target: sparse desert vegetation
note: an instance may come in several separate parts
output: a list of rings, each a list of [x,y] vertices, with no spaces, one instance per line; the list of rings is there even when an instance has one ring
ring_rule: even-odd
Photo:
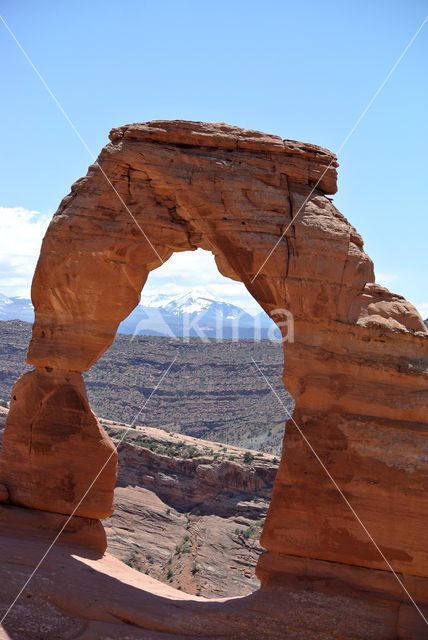
[[[281,380],[283,364],[282,344],[276,342],[243,340],[239,341],[203,342],[195,337],[186,342],[176,339],[148,336],[135,337],[118,334],[112,346],[84,376],[91,404],[98,416],[124,424],[132,422],[174,357],[178,356],[168,375],[138,419],[138,423],[196,437],[280,455],[286,416],[278,401],[272,401],[272,394],[253,365],[252,357],[258,362],[290,411],[293,406],[293,400],[283,387]],[[0,356],[4,364],[0,376],[0,398],[9,399],[13,383],[23,371],[31,368],[24,363],[31,332],[31,324],[20,321],[0,322]],[[177,447],[164,452],[174,457],[178,452]],[[190,458],[198,452],[187,449],[187,454]]]

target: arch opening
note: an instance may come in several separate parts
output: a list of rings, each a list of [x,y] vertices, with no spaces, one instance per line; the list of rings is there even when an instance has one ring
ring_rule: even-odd
[[[269,504],[280,457],[287,414],[261,379],[253,363],[253,358],[275,386],[291,414],[294,402],[282,386],[283,344],[266,315],[239,284],[220,275],[213,258],[208,252],[181,252],[150,274],[142,292],[142,302],[120,326],[113,344],[84,377],[92,407],[115,444],[127,433],[118,450],[118,477],[115,489],[115,512],[104,523],[109,551],[133,568],[184,592],[210,598],[248,595],[260,587],[254,571],[262,548],[259,541]],[[175,357],[174,365],[132,430],[127,426]],[[163,535],[160,540],[155,525],[161,517]]]

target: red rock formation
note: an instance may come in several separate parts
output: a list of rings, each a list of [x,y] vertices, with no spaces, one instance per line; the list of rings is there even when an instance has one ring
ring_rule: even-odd
[[[266,553],[264,588],[246,597],[208,601],[175,589],[129,567],[107,553],[101,559],[98,552],[83,549],[74,538],[79,532],[70,531],[65,541],[55,545],[4,622],[2,637],[23,640],[30,638],[54,638],[58,640],[104,640],[108,638],[125,638],[131,640],[213,640],[221,639],[233,640],[426,640],[426,628],[415,608],[403,600],[402,590],[391,574],[383,571],[287,556],[286,572],[281,575],[281,581],[275,580],[276,558]],[[39,528],[0,533],[0,546],[4,560],[0,560],[0,611],[9,606],[46,550],[44,531]],[[428,603],[425,579],[406,576],[406,586],[418,601]],[[24,524],[27,514],[18,515],[20,524]],[[32,511],[14,508],[18,511]]]
[[[24,509],[10,505],[0,505],[0,530],[2,536],[38,540],[45,541],[45,546],[53,540],[53,532],[57,533],[62,530],[60,538],[62,544],[66,545],[79,546],[84,549],[98,552],[99,557],[107,550],[106,533],[103,526],[99,520],[74,516],[71,519],[67,516],[45,511],[41,511],[34,509]]]
[[[110,439],[104,431],[90,408],[81,374],[69,371],[38,369],[22,375],[14,386],[1,451],[2,463],[0,476],[8,488],[10,501],[14,504],[65,514],[72,513],[77,506],[76,515],[94,518],[105,518],[113,512],[113,493],[116,475],[117,454]],[[83,497],[95,479],[94,487]]]
[[[294,420],[306,435],[367,528],[397,571],[414,576],[428,576],[428,555],[424,537],[423,514],[427,512],[426,457],[426,428],[428,332],[413,305],[374,283],[374,271],[360,236],[326,196],[336,191],[336,158],[324,149],[226,125],[162,121],[114,128],[98,160],[63,200],[48,229],[33,282],[33,298],[36,316],[28,359],[39,371],[26,379],[27,388],[12,409],[5,432],[0,479],[8,488],[12,501],[48,510],[70,512],[76,497],[63,491],[64,465],[72,464],[73,454],[49,455],[45,445],[63,431],[53,423],[69,406],[62,393],[39,417],[36,429],[32,428],[35,403],[39,401],[39,376],[65,376],[88,369],[110,345],[119,324],[137,304],[148,273],[174,252],[202,248],[213,251],[220,272],[242,282],[268,313],[285,308],[294,316],[294,343],[285,343],[285,384],[296,400]],[[297,556],[382,570],[386,564],[294,426],[289,420],[282,459],[262,540],[269,553],[259,574],[265,586],[273,573],[287,576],[287,557]],[[98,517],[111,509],[107,487],[114,483],[114,469],[110,468],[101,483],[95,483],[92,506],[79,515]],[[98,470],[100,451],[94,439],[86,443],[85,480]],[[84,439],[89,407],[81,403],[74,416],[83,422],[80,438]],[[76,436],[66,416],[63,442],[71,447]],[[14,460],[15,451],[20,455],[19,470]],[[37,486],[37,505],[32,497]]]

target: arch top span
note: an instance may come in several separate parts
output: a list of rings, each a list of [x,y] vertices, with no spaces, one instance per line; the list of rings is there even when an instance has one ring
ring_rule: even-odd
[[[237,128],[226,124],[173,121],[155,121],[112,129],[111,139],[85,177],[77,181],[62,202],[48,229],[34,278],[32,293],[37,315],[27,361],[38,366],[68,367],[79,371],[89,368],[111,343],[119,324],[136,305],[148,273],[170,257],[173,252],[202,248],[212,251],[221,274],[243,282],[254,297],[268,313],[277,308],[286,308],[297,317],[314,320],[321,316],[332,321],[348,322],[351,305],[358,320],[359,304],[357,300],[366,284],[374,281],[373,263],[364,252],[362,239],[325,194],[336,192],[336,158],[330,152],[314,145],[285,140],[277,136]]]
[[[386,566],[294,426],[298,424],[345,494],[350,497],[362,521],[399,572],[428,577],[428,557],[421,515],[427,512],[426,471],[426,408],[428,333],[416,309],[403,298],[376,284],[372,262],[364,251],[362,238],[327,196],[336,192],[336,158],[326,149],[220,123],[158,121],[115,128],[95,164],[73,186],[55,214],[44,239],[31,290],[36,316],[27,360],[37,368],[16,382],[1,454],[0,481],[5,483],[14,504],[71,514],[81,487],[92,480],[110,449],[86,397],[80,372],[89,368],[112,343],[119,324],[137,304],[148,273],[176,252],[203,248],[213,252],[220,272],[241,282],[268,313],[282,307],[294,317],[294,341],[284,344],[284,383],[295,399],[294,421],[290,421],[262,542],[269,552],[259,564],[259,575],[265,585],[275,572],[287,573],[287,557],[294,556],[384,570]],[[103,517],[111,512],[114,477],[113,458],[88,500],[79,507],[78,516]]]
[[[171,144],[189,148],[208,148],[233,152],[251,153],[256,156],[270,154],[278,164],[279,170],[284,169],[286,174],[297,179],[307,180],[326,194],[334,194],[337,190],[337,158],[333,153],[326,149],[316,145],[282,138],[276,135],[241,128],[223,123],[209,123],[177,120],[173,121],[160,120],[146,123],[137,123],[112,129],[108,137],[113,143],[122,140],[138,140],[147,142]]]

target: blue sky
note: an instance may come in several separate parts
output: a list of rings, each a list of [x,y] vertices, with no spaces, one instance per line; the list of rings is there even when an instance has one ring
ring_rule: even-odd
[[[95,155],[107,141],[109,129],[123,123],[163,118],[223,121],[337,149],[425,17],[427,6],[423,1],[322,2],[250,1],[209,2],[177,1],[82,2],[16,1],[2,0],[1,13]],[[426,203],[428,128],[428,94],[426,71],[428,48],[428,22],[340,155],[339,190],[334,203],[364,236],[366,250],[374,260],[378,280],[412,301],[428,316],[426,239],[428,235]],[[90,157],[5,28],[0,23],[0,50],[2,147],[0,177],[0,228],[3,240],[0,250],[0,291],[10,295],[27,293],[43,227],[74,180],[86,173]],[[198,284],[224,286],[207,257],[178,257],[186,263],[178,286]],[[166,266],[152,274],[151,286],[154,290],[171,283],[172,266]]]

